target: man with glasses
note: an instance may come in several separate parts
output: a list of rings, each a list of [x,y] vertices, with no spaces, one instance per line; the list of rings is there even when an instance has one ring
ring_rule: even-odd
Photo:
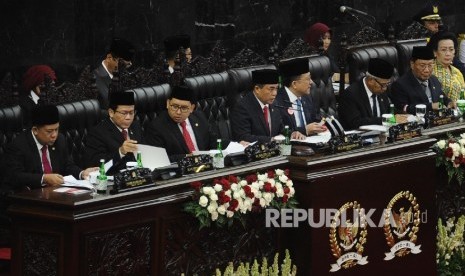
[[[20,134],[7,146],[5,162],[7,162],[7,184],[10,190],[15,191],[21,190],[25,188],[33,189],[45,186],[57,186],[64,183],[63,176],[72,175],[77,179],[84,179],[88,177],[89,173],[98,169],[97,167],[82,170],[74,163],[68,149],[65,137],[59,133],[59,115],[57,107],[52,105],[38,105],[32,109],[32,128]]]
[[[309,63],[308,58],[297,58],[292,60],[282,61],[279,65],[279,72],[282,78],[283,87],[278,90],[275,106],[277,106],[280,110],[284,125],[288,125],[293,130],[298,131],[304,135],[310,135],[322,132],[326,130],[326,128],[318,123],[321,119],[318,113],[318,108],[313,105],[312,99],[310,96],[310,90],[313,83],[309,70]]]
[[[410,70],[394,82],[391,88],[390,97],[395,106],[398,111],[415,115],[416,111],[414,107],[418,104],[423,104],[427,106],[427,111],[438,110],[439,106],[439,101],[440,95],[444,95],[444,99],[444,103],[450,107],[453,105],[449,98],[443,94],[441,83],[433,74],[434,56],[433,50],[427,46],[417,46],[413,48],[410,63]]]
[[[90,166],[95,166],[99,165],[100,158],[106,161],[113,160],[113,164],[124,164],[129,161],[136,161],[135,156],[138,149],[137,143],[144,143],[141,127],[139,123],[135,118],[136,114],[135,107],[134,92],[116,92],[109,95],[109,101],[108,116],[96,126],[89,131],[86,141],[86,145],[84,159],[84,163]]]
[[[366,76],[357,82],[352,84],[340,95],[339,102],[339,107],[338,111],[339,119],[345,129],[356,129],[363,125],[371,125],[375,124],[382,125],[382,114],[389,113],[389,100],[385,92],[390,84],[394,69],[393,65],[383,59],[377,58],[373,58],[369,60],[368,69]]]
[[[119,65],[129,66],[132,64],[131,61],[134,55],[135,51],[134,46],[128,41],[124,39],[118,38],[114,38],[109,49],[106,54],[104,59],[98,67],[94,71],[94,75],[96,79],[96,85],[99,92],[99,99],[100,105],[102,109],[108,109],[108,98],[109,88],[114,75],[118,70]]]
[[[202,111],[195,110],[196,104],[194,91],[185,86],[174,86],[169,98],[166,103],[167,111],[162,113],[148,125],[145,131],[147,144],[165,148],[171,161],[175,162],[195,151],[202,151],[216,148],[216,142],[217,136],[216,132],[211,129],[205,116]],[[230,141],[223,141],[222,146],[226,147]]]

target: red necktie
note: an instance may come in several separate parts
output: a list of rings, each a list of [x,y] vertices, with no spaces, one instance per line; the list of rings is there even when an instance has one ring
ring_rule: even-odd
[[[123,139],[126,140],[128,139],[128,133],[126,129],[123,129],[122,132]]]
[[[180,123],[181,127],[182,127],[182,131],[184,139],[187,145],[190,152],[191,154],[194,150],[195,152],[195,147],[190,135],[188,131],[186,126],[186,122],[184,121]]]
[[[270,131],[270,127],[268,117],[268,106],[264,106],[263,111],[265,122],[266,126],[268,130],[269,131]]]
[[[47,146],[45,145],[41,148],[42,154],[42,160],[43,170],[44,174],[48,174],[52,173],[52,169],[48,158],[47,155]]]

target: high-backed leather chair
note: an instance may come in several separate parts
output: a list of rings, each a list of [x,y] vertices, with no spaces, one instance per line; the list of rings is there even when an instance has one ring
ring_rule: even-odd
[[[399,58],[398,71],[400,76],[402,75],[409,70],[410,66],[410,60],[412,52],[414,46],[425,46],[427,43],[426,39],[416,39],[412,40],[402,40],[395,42],[395,46],[398,52],[398,60]]]
[[[364,76],[368,68],[368,61],[372,58],[380,58],[385,60],[391,63],[394,67],[398,69],[398,56],[396,47],[386,42],[382,43],[372,44],[367,44],[358,46],[350,47],[347,59],[348,59],[349,71],[349,77],[350,83],[354,83]],[[394,76],[394,80],[398,75],[397,70],[395,69]]]
[[[93,99],[91,100],[86,100],[61,104],[57,106],[60,118],[60,131],[66,138],[68,146],[68,149],[74,160],[77,165],[81,166],[81,163],[85,141],[89,129],[98,124],[102,120],[102,115],[98,100]]]
[[[228,140],[232,139],[229,121],[229,115],[228,100],[231,93],[230,80],[227,72],[222,72],[213,74],[196,76],[187,78],[184,81],[187,87],[188,87],[194,91],[197,102],[197,109],[202,111],[207,118],[211,127],[213,127],[220,137],[224,140]]]
[[[171,88],[169,84],[156,85],[156,86],[136,88],[126,91],[132,91],[135,95],[135,108],[137,112],[137,117],[140,122],[142,129],[145,129],[145,125],[153,120],[161,111],[166,110],[166,101],[171,94]]]
[[[337,117],[336,98],[334,93],[334,89],[332,85],[332,72],[331,68],[330,59],[326,56],[320,56],[318,55],[309,57],[309,67],[313,83],[311,90],[311,96],[315,107],[319,108],[319,112],[322,117],[334,116]]]
[[[0,109],[0,157],[4,153],[5,147],[8,143],[12,141],[23,129],[23,118],[22,111],[19,105],[9,107],[5,107]]]

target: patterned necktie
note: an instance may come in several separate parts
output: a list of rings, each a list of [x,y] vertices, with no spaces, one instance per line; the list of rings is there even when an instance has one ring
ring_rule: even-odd
[[[298,98],[297,97],[296,104],[298,110],[297,111],[299,115],[299,119],[300,121],[298,127],[304,127],[305,125],[305,123],[303,113],[302,103],[300,99]]]
[[[270,127],[269,123],[268,114],[269,113],[268,106],[264,106],[263,111],[265,122],[266,126],[268,130],[269,131],[270,131]]]
[[[128,133],[126,129],[123,129],[121,132],[124,140],[127,140],[128,138]]]
[[[188,131],[186,126],[186,122],[184,121],[180,123],[180,124],[182,128],[182,132],[183,136],[188,148],[190,153],[192,153],[194,150],[195,152],[195,147],[190,135]]]
[[[41,148],[42,156],[42,160],[43,170],[44,174],[48,174],[52,173],[52,169],[47,155],[47,145],[45,145]]]
[[[373,117],[378,117],[377,106],[377,95],[373,94],[372,96],[373,102]]]

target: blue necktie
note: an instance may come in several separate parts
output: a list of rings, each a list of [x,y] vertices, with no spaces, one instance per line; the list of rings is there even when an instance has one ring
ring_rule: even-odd
[[[302,104],[301,100],[298,98],[297,97],[296,103],[298,111],[297,111],[299,115],[300,122],[298,126],[299,127],[305,127],[305,123],[303,115],[303,111]]]

